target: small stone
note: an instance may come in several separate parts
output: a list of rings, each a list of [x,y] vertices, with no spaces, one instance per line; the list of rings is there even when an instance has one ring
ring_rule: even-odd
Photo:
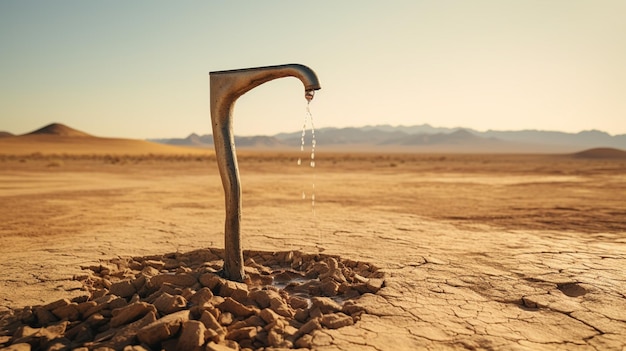
[[[38,307],[34,309],[34,313],[37,318],[37,321],[39,325],[48,325],[58,321],[58,320],[54,315],[53,313],[46,309],[42,307]]]
[[[192,304],[201,306],[210,301],[213,296],[213,295],[212,291],[208,288],[207,287],[203,287],[196,292],[189,298],[189,302],[194,303]]]
[[[359,315],[365,312],[365,308],[352,301],[346,301],[342,307],[342,312],[351,316]]]
[[[333,313],[341,310],[341,306],[337,303],[331,299],[327,297],[314,297],[311,299],[312,305],[312,309],[316,307],[320,309],[320,311],[324,314]]]
[[[110,293],[124,298],[129,297],[136,293],[137,290],[130,280],[123,280],[112,284],[110,288]]]
[[[281,318],[277,313],[272,310],[268,308],[264,308],[266,309],[261,310],[259,314],[259,315],[267,324],[272,323]]]
[[[368,279],[357,273],[354,273],[352,276],[353,280],[359,283],[367,283]]]
[[[248,284],[225,280],[220,287],[219,291],[219,295],[225,297],[231,297],[236,300],[241,301],[247,298],[249,292],[247,285]]]
[[[282,316],[290,318],[293,316],[293,311],[287,304],[282,297],[279,296],[275,297],[277,296],[271,298],[270,303],[270,307],[273,311]]]
[[[309,318],[309,312],[307,309],[299,308],[301,309],[296,309],[294,316],[294,317],[298,322],[305,323]]]
[[[205,341],[208,342],[219,342],[225,339],[226,331],[222,329],[216,330],[210,329],[206,329],[205,332]]]
[[[132,295],[134,296],[129,299],[131,300],[127,302],[129,303],[133,303],[142,301],[141,300],[141,296],[138,295],[140,294],[134,294],[136,295]]]
[[[331,277],[325,277],[320,283],[320,290],[323,296],[336,296],[339,288],[339,283],[336,281]]]
[[[91,315],[86,319],[85,323],[91,327],[94,328],[99,326],[107,322],[108,319],[103,316],[103,315],[99,313],[96,313]]]
[[[108,308],[112,310],[124,307],[128,305],[128,303],[125,298],[120,297],[113,300],[108,303]]]
[[[72,304],[65,305],[52,310],[52,312],[55,316],[61,320],[75,321],[79,319],[80,318],[80,314],[77,308],[77,304],[75,303],[70,303]]]
[[[234,313],[233,314],[238,317],[247,317],[255,314],[255,310],[242,304],[230,297],[226,297],[224,301],[217,307],[223,311]]]
[[[228,330],[232,330],[242,328],[254,326],[255,327],[261,327],[266,325],[266,323],[259,317],[255,315],[252,316],[243,320],[239,320],[228,326]]]
[[[303,348],[308,349],[312,347],[312,341],[313,337],[312,336],[308,334],[304,334],[303,336],[296,340],[296,341],[294,345],[299,348]]]
[[[222,313],[221,313],[218,319],[221,325],[227,325],[225,326],[232,324],[234,319],[233,316],[234,315],[230,312],[224,312]]]
[[[232,330],[227,333],[226,338],[227,339],[231,340],[238,341],[238,342],[245,339],[253,339],[255,336],[257,332],[256,327],[244,327],[246,328],[234,329]]]
[[[105,342],[103,346],[111,347],[116,350],[121,349],[129,345],[135,341],[136,335],[138,330],[156,321],[156,317],[155,312],[149,311],[145,316],[138,320],[132,323],[128,324],[116,331],[109,341]]]
[[[177,295],[171,295],[167,293],[163,293],[153,303],[157,310],[163,314],[168,314],[179,311],[183,309],[187,306],[187,302],[183,296]]]
[[[179,287],[191,287],[198,282],[196,278],[191,274],[187,273],[181,273],[179,274],[160,274],[150,278],[150,283],[152,286],[159,287],[166,283]]]
[[[300,309],[300,308],[304,309],[308,308],[310,302],[306,299],[298,296],[290,296],[289,299],[289,304],[292,308],[296,309]]]
[[[209,302],[210,305],[217,306],[224,302],[225,299],[223,297],[219,296],[213,296]]]
[[[170,314],[142,328],[137,332],[137,336],[140,341],[152,347],[154,347],[161,342],[170,338],[178,332],[182,323],[189,320],[189,310],[185,310]]]
[[[330,257],[326,260],[328,267],[328,271],[320,274],[319,279],[323,280],[326,278],[330,278],[334,280],[339,283],[347,281],[342,272],[338,262],[334,257]]]
[[[152,277],[157,275],[161,272],[157,269],[149,266],[148,267],[144,267],[141,272],[142,275],[144,275],[149,278],[150,277]]]
[[[319,307],[314,307],[308,311],[309,313],[309,317],[312,318],[320,318],[324,315],[323,314]]]
[[[302,335],[309,334],[313,331],[319,329],[321,329],[321,325],[319,319],[315,318],[310,320],[306,323],[300,327],[295,335],[296,339],[302,336]]]
[[[181,294],[181,296],[185,298],[186,301],[188,301],[190,297],[194,295],[195,294],[195,290],[189,287],[182,289]]]
[[[85,312],[94,307],[98,305],[97,304],[95,301],[85,301],[87,302],[78,303],[76,307],[76,308],[83,317],[85,317]]]
[[[266,308],[270,306],[270,299],[275,298],[281,299],[279,293],[273,290],[266,289],[268,290],[254,290],[249,293],[249,298],[258,304],[262,308]]]
[[[330,269],[327,263],[322,261],[323,262],[317,262],[310,267],[309,268],[306,272],[306,277],[314,279],[324,275],[328,273]]]
[[[165,265],[165,264],[163,261],[159,260],[148,260],[144,261],[144,266],[153,268],[157,270],[161,270]]]
[[[83,313],[83,318],[88,317],[93,314],[96,313],[101,313],[104,309],[108,308],[108,303],[118,297],[111,295],[106,295],[95,299],[94,301],[96,304],[95,306],[89,309]]]
[[[95,299],[106,296],[110,296],[111,295],[107,295],[109,291],[105,288],[101,288],[96,290],[91,293],[91,298],[94,299]],[[106,280],[102,279],[103,282]]]
[[[143,264],[144,263],[133,260],[130,260],[128,263],[128,268],[130,268],[132,270],[140,270],[143,268]]]
[[[205,310],[202,314],[200,318],[200,320],[205,326],[208,329],[218,330],[222,328],[221,325],[215,317],[214,315],[209,312]]]
[[[257,328],[257,333],[254,340],[255,340],[256,343],[262,345],[267,345],[268,343],[268,339],[267,341],[268,336],[268,332],[267,331],[263,329],[259,330]]]
[[[149,278],[145,274],[141,274],[131,281],[136,291],[139,292],[144,285],[145,285]]]
[[[172,295],[180,295],[181,289],[175,287],[168,283],[166,283],[161,286],[160,286],[158,290],[150,295],[144,299],[145,302],[152,303],[160,296],[164,293],[166,293]]]
[[[330,329],[336,329],[354,324],[353,318],[343,313],[339,312],[339,313],[326,314],[322,316],[320,321],[322,325]]]
[[[268,344],[272,347],[278,348],[283,346],[284,338],[282,334],[278,333],[275,329],[271,329],[268,333],[267,340]]]
[[[61,338],[65,332],[67,327],[70,323],[68,321],[64,321],[59,323],[45,327],[39,328],[32,328],[28,326],[23,326],[17,330],[14,336],[13,344],[17,344],[25,342],[32,344],[34,344],[40,341],[46,341],[53,340],[57,338]]]
[[[83,322],[73,327],[65,332],[64,336],[70,339],[77,344],[88,341],[93,340],[93,332],[87,323]]]
[[[58,300],[43,306],[44,309],[51,311],[59,308],[65,306],[69,305],[71,302],[67,299],[62,299]]]
[[[211,290],[217,289],[215,288],[219,286],[220,286],[224,280],[224,279],[213,273],[206,273],[202,275],[201,275],[199,279],[200,283],[205,287],[206,287]]]
[[[121,308],[116,309],[112,311],[112,317],[110,322],[112,329],[127,323],[138,319],[143,316],[149,312],[153,312],[156,313],[156,309],[153,305],[143,302],[138,302],[126,306]]]
[[[202,322],[193,320],[189,320],[184,322],[183,321],[181,334],[178,340],[176,348],[179,350],[192,351],[200,350],[205,341],[205,332],[206,328]]]
[[[372,293],[377,293],[384,285],[384,279],[378,278],[370,278],[366,284],[367,289]]]

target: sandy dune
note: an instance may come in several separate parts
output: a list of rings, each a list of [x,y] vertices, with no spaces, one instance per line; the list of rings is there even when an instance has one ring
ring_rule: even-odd
[[[326,153],[319,151],[316,169],[296,166],[297,153],[241,152],[240,163],[244,193],[243,248],[260,251],[295,251],[326,254],[375,265],[385,273],[385,287],[375,294],[366,294],[355,300],[366,311],[354,325],[337,329],[323,328],[312,333],[311,348],[318,350],[404,350],[427,349],[550,350],[622,350],[626,345],[626,161],[618,159],[586,159],[569,156],[416,154]],[[41,155],[8,137],[0,140],[0,229],[1,247],[0,310],[6,323],[9,310],[85,295],[88,291],[80,280],[87,272],[80,268],[108,264],[118,257],[143,257],[223,247],[223,194],[213,156],[202,150],[177,157],[173,148],[141,142],[94,140],[89,152],[83,144],[57,139]],[[0,347],[11,343],[0,331]],[[38,141],[48,146],[45,136],[37,135]],[[315,187],[315,204],[311,202],[312,183]]]
[[[7,136],[0,138],[0,155],[30,155],[35,153],[47,155],[56,154],[79,155],[146,155],[150,154],[169,155],[201,155],[212,154],[210,150],[197,148],[166,145],[140,140],[130,139],[96,137],[89,134],[58,123],[53,123],[27,134],[15,136]]]

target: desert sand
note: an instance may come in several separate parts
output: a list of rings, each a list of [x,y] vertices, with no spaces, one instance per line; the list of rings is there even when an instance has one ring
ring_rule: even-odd
[[[384,280],[381,290],[364,291],[346,300],[361,311],[347,324],[317,324],[303,345],[316,350],[431,350],[464,349],[487,350],[621,350],[626,349],[626,161],[622,159],[589,158],[566,155],[489,155],[334,153],[318,148],[315,168],[297,165],[298,156],[306,160],[307,154],[240,150],[239,161],[243,187],[242,233],[244,249],[259,253],[291,252],[312,257],[334,257],[376,269]],[[0,349],[11,345],[11,320],[23,307],[82,302],[95,291],[94,284],[115,271],[134,276],[154,261],[180,258],[193,251],[223,249],[223,192],[212,151],[163,152],[147,147],[137,152],[105,149],[106,143],[64,149],[57,145],[48,151],[24,149],[20,145],[9,151],[6,142],[0,152],[0,267]],[[211,344],[215,347],[239,347],[233,343]],[[165,343],[159,347],[174,349],[181,344]]]

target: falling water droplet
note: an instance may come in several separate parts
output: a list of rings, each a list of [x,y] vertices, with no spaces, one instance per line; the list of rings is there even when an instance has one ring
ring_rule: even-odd
[[[310,110],[310,104],[307,104],[307,114],[310,120],[311,126],[311,138],[312,136],[311,145],[311,157],[310,155],[311,160],[310,165],[311,167],[315,167],[315,150],[316,144],[315,131],[315,127],[313,119],[313,116]]]
[[[306,114],[302,128],[301,139],[301,143],[300,150],[301,152],[304,151],[305,139],[306,132],[306,128],[308,116],[308,114]]]
[[[302,198],[303,200],[306,199],[306,195],[304,191],[302,193]]]
[[[315,90],[306,90],[305,93],[305,99],[309,102],[313,100],[315,94]]]
[[[302,165],[301,164],[301,158],[298,158],[297,163],[298,166]]]

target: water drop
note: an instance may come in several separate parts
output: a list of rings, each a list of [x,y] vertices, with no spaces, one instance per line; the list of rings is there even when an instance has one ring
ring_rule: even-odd
[[[305,99],[309,102],[313,100],[315,94],[315,90],[306,90],[305,93]]]
[[[314,168],[315,166],[315,161],[312,160],[310,163],[310,167]]]
[[[306,199],[306,195],[304,191],[302,193],[302,198],[303,200]]]
[[[298,166],[302,165],[301,164],[301,158],[298,158],[297,163]]]
[[[301,152],[304,151],[305,137],[306,133],[306,129],[308,114],[306,114],[302,128],[301,139],[301,143],[300,150]]]

